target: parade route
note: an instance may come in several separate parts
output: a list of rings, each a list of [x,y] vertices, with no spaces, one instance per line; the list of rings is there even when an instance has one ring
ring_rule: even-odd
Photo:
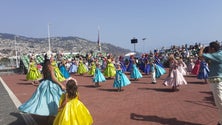
[[[130,85],[123,88],[123,91],[119,92],[114,88],[112,87],[113,83],[113,79],[109,79],[105,82],[100,84],[102,87],[95,88],[92,82],[92,77],[86,76],[72,75],[78,82],[79,87],[80,99],[90,111],[94,121],[94,125],[216,125],[218,121],[218,116],[216,107],[214,103],[212,94],[208,84],[204,84],[203,80],[199,80],[194,76],[187,76],[184,78],[188,81],[188,85],[179,86],[179,91],[173,92],[171,88],[162,84],[167,75],[166,74],[157,79],[157,84],[151,84],[151,75],[143,75],[143,78],[136,81],[131,81]],[[1,76],[2,82],[1,80],[0,91],[1,97],[0,104],[1,108],[0,113],[0,125],[22,125],[28,122],[28,124],[46,125],[47,121],[46,117],[35,116],[33,115],[22,114],[17,110],[17,106],[29,99],[37,86],[33,86],[30,81],[26,81],[24,74],[9,74]],[[25,116],[26,120],[23,120]],[[127,74],[128,78],[129,74]]]

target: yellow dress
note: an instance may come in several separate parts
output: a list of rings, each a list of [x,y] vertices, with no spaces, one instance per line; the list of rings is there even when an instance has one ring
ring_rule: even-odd
[[[76,97],[76,98],[69,100],[68,100],[66,104],[63,108],[59,110],[53,123],[53,125],[92,125],[93,121],[92,117],[90,113],[83,103]],[[64,93],[61,97],[60,102],[60,106],[61,104],[65,98],[65,94]]]
[[[116,74],[116,69],[114,65],[110,59],[108,59],[106,68],[105,68],[104,72],[104,76],[107,77],[114,77]]]
[[[29,70],[26,76],[26,79],[29,80],[37,80],[42,78],[42,75],[39,70],[38,70],[36,65],[35,62],[30,62],[29,66]]]
[[[58,67],[56,62],[54,61],[50,64],[53,66],[55,73],[55,75],[58,81],[61,82],[65,81],[66,79],[65,78]]]
[[[81,75],[85,73],[87,73],[87,71],[86,67],[81,60],[80,62],[79,60],[79,65],[77,69],[77,73]]]
[[[94,62],[92,62],[90,72],[89,70],[89,75],[93,76],[95,74],[96,66]]]

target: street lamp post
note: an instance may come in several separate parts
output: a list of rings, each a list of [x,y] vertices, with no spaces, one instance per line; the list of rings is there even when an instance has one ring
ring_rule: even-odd
[[[142,40],[144,45],[143,46],[143,50],[144,54],[145,52],[144,46],[146,49],[145,44],[145,42],[146,38],[143,38]]]
[[[138,41],[136,38],[132,38],[134,39],[131,39],[131,44],[134,44],[134,52],[136,52],[135,44],[139,42]]]

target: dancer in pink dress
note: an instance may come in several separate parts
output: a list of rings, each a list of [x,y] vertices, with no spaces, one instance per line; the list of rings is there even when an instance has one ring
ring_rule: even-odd
[[[178,61],[174,59],[176,58],[173,57],[173,55],[171,55],[169,61],[170,59],[170,64],[169,75],[165,80],[163,84],[166,86],[171,86],[173,91],[179,90],[177,88],[181,85],[186,85],[187,83],[187,82],[184,77],[182,73],[178,70]]]

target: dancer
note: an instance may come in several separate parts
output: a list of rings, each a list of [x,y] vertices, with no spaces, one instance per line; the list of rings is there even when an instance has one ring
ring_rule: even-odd
[[[65,78],[66,79],[68,79],[70,76],[69,72],[67,70],[65,64],[66,66],[66,64],[65,60],[62,60],[62,62],[60,66],[59,67],[60,71]]]
[[[74,74],[76,73],[78,68],[77,65],[77,64],[75,59],[72,59],[72,62],[70,67],[69,68],[69,73]]]
[[[151,60],[149,66],[150,64],[150,71],[152,74],[152,83],[155,84],[156,84],[156,65],[154,61],[155,60]]]
[[[104,76],[108,78],[113,78],[116,74],[116,70],[111,58],[110,56],[107,60],[107,64],[105,69],[104,72]]]
[[[91,65],[90,69],[88,73],[91,77],[92,76],[95,74],[96,65],[94,61],[91,63]]]
[[[136,61],[135,60],[131,60],[133,61],[132,69],[130,74],[130,78],[135,79],[133,80],[137,80],[143,77],[142,76],[142,75],[136,65]]]
[[[187,85],[187,81],[185,79],[183,75],[178,69],[178,64],[177,60],[172,56],[174,55],[171,55],[169,60],[170,62],[169,76],[165,79],[163,84],[166,86],[172,86],[172,90],[174,91],[178,90],[177,88],[181,85]]]
[[[145,64],[144,70],[143,70],[146,75],[150,74],[151,67],[151,63],[148,58],[145,58],[144,61],[144,66]]]
[[[95,82],[95,87],[99,87],[100,86],[99,83],[107,81],[106,80],[106,79],[100,70],[100,64],[98,63],[96,63],[96,67],[95,72],[93,79],[94,84]]]
[[[195,75],[198,75],[200,67],[200,63],[201,61],[199,56],[195,62],[194,68],[193,68],[191,73]]]
[[[135,59],[134,60],[134,55],[130,55],[129,62],[127,66],[127,72],[131,72],[133,68],[134,61]]]
[[[121,56],[119,58],[119,63],[121,64],[121,68],[123,73],[127,71],[127,68],[126,67],[124,58]]]
[[[64,82],[66,79],[61,72],[58,66],[56,61],[55,60],[53,56],[51,56],[50,58],[49,56],[51,64],[54,70],[55,74],[56,77],[59,82]]]
[[[77,69],[77,73],[80,75],[85,75],[83,74],[87,73],[87,69],[84,63],[83,64],[83,59],[84,58],[80,57],[79,64]]]
[[[38,87],[31,97],[30,99],[20,106],[18,107],[19,111],[32,114],[43,116],[48,116],[49,120],[54,116],[56,115],[58,110],[59,100],[63,92],[64,89],[65,91],[65,86],[60,82],[56,79],[54,70],[51,64],[50,60],[46,59],[43,68],[43,78],[40,83]]]
[[[33,85],[36,85],[34,86],[39,85],[38,79],[39,81],[42,77],[42,76],[35,63],[34,59],[31,57],[30,60],[28,72],[26,75],[26,80],[31,80]]]
[[[208,83],[207,78],[208,80],[208,75],[210,71],[209,70],[208,65],[204,58],[202,57],[200,57],[201,61],[200,64],[200,68],[199,72],[197,76],[198,79],[204,79],[204,83],[207,84]]]
[[[71,79],[67,81],[66,86],[66,93],[62,94],[59,104],[59,110],[53,123],[53,125],[89,125],[93,124],[93,119],[90,113],[83,103],[79,100],[78,88],[77,83],[75,79]]]
[[[117,88],[118,93],[119,92],[123,90],[121,88],[130,84],[131,83],[129,79],[127,77],[123,72],[121,68],[121,64],[120,63],[116,64],[117,66],[116,71],[116,75],[114,81],[113,87],[116,88]]]

